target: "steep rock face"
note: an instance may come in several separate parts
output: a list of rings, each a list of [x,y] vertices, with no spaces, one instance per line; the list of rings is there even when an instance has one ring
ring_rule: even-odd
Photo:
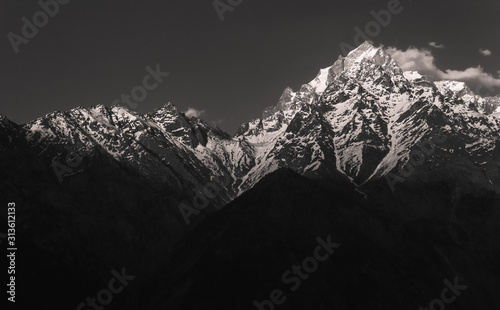
[[[443,95],[452,101],[454,101],[459,104],[462,104],[469,108],[469,110],[481,113],[482,114],[489,115],[498,112],[500,107],[500,100],[499,96],[493,97],[482,97],[475,94],[464,82],[450,81],[436,81],[435,84]]]
[[[18,206],[17,233],[25,246],[18,263],[26,266],[53,265],[53,276],[46,277],[65,284],[61,291],[61,297],[52,308],[57,309],[73,309],[88,296],[92,296],[103,287],[97,279],[109,278],[110,270],[126,266],[128,271],[139,278],[145,277],[158,269],[171,246],[187,231],[211,212],[224,205],[235,196],[230,187],[219,187],[218,195],[211,197],[206,207],[189,217],[191,225],[187,225],[179,204],[184,201],[193,208],[193,199],[216,177],[232,179],[217,156],[210,155],[209,160],[204,160],[203,153],[206,148],[198,143],[196,153],[181,141],[194,141],[199,136],[206,136],[205,145],[213,143],[211,134],[220,132],[201,121],[188,119],[193,128],[186,137],[171,135],[150,118],[121,107],[108,108],[97,106],[88,109],[77,108],[67,112],[56,112],[19,127],[2,117],[0,121],[0,201],[15,201]],[[33,299],[23,298],[20,308],[35,309],[36,304],[46,293],[43,288],[48,285],[39,281],[45,273],[39,268],[30,268],[20,274],[18,280],[33,291]],[[2,215],[6,222],[6,207]]]
[[[87,109],[77,108],[67,112],[56,112],[24,125],[27,134],[25,138],[38,155],[46,161],[64,163],[66,155],[70,150],[82,157],[94,158],[98,156],[106,156],[137,172],[144,178],[161,186],[165,184],[178,192],[190,187],[199,187],[210,181],[210,177],[231,177],[219,158],[210,152],[208,156],[203,150],[212,143],[211,139],[226,139],[227,135],[218,129],[214,129],[201,120],[189,119],[172,105],[168,105],[148,115],[141,115],[120,106],[109,108],[98,106]],[[80,166],[78,172],[86,166]]]
[[[175,191],[202,186],[217,177],[232,179],[226,201],[249,189],[267,174],[281,167],[288,167],[301,174],[315,176],[345,177],[358,185],[398,173],[403,169],[411,169],[411,178],[449,177],[453,165],[460,166],[474,176],[470,182],[481,187],[487,186],[498,191],[498,159],[496,144],[499,137],[499,121],[500,105],[497,97],[478,97],[463,82],[447,81],[434,82],[415,72],[403,72],[395,62],[384,50],[365,42],[345,57],[341,57],[330,67],[320,70],[316,78],[296,91],[287,87],[276,105],[266,108],[260,118],[243,123],[234,138],[196,118],[188,118],[170,103],[146,116],[118,106],[108,108],[99,106],[88,109],[79,108],[66,112],[56,112],[22,126],[26,140],[35,153],[46,160],[61,161],[69,148],[80,154],[109,156],[121,164],[139,172],[140,175],[159,184],[166,184]],[[437,145],[432,155],[426,157],[424,165],[409,168],[410,155],[438,129],[448,138],[446,143]],[[81,172],[84,166],[73,172]]]
[[[234,138],[196,118],[188,118],[170,103],[148,115],[141,115],[122,107],[107,108],[100,105],[89,109],[79,108],[66,112],[53,113],[25,125],[26,138],[36,154],[44,158],[61,161],[67,146],[82,154],[105,154],[159,184],[167,183],[177,191],[185,187],[201,187],[215,177],[230,178],[229,199],[249,189],[267,174],[281,167],[288,167],[303,175],[338,177],[342,175],[358,185],[385,177],[390,173],[398,173],[407,166],[411,155],[420,143],[432,138],[432,133],[439,129],[449,138],[447,143],[436,146],[435,155],[426,158],[426,164],[415,168],[411,177],[432,177],[427,171],[434,171],[437,176],[450,175],[448,170],[457,163],[474,176],[473,183],[483,187],[496,183],[498,173],[496,143],[499,136],[499,119],[500,107],[498,96],[483,98],[474,94],[463,82],[449,81],[434,82],[415,72],[403,72],[391,57],[384,50],[366,42],[345,57],[341,57],[330,67],[320,70],[316,78],[296,91],[287,87],[276,105],[266,108],[260,118],[243,123]]]
[[[276,107],[266,109],[262,120],[264,124],[280,118],[282,129],[279,135],[271,135],[269,131],[245,132],[244,136],[258,152],[256,163],[240,187],[240,191],[246,190],[268,173],[280,167],[289,167],[302,174],[333,175],[331,164],[335,163],[337,173],[342,173],[357,184],[382,178],[389,173],[398,173],[409,161],[411,152],[418,148],[419,143],[432,138],[432,133],[439,129],[450,139],[447,143],[437,146],[438,159],[427,158],[425,167],[416,167],[416,175],[422,174],[432,179],[432,172],[444,177],[456,163],[472,173],[459,177],[464,183],[471,175],[475,175],[473,183],[478,186],[492,188],[492,184],[498,184],[498,164],[499,160],[495,146],[499,136],[499,120],[493,112],[497,109],[495,98],[482,98],[473,94],[462,82],[444,81],[435,83],[415,72],[403,72],[385,51],[365,42],[346,57],[340,57],[332,67],[321,70],[316,79],[302,87],[297,93],[287,88]],[[456,156],[452,152],[462,150],[468,161]],[[489,172],[486,176],[481,165],[488,165]],[[443,166],[442,158],[449,163]],[[307,130],[297,130],[301,126]],[[486,162],[479,158],[489,158]]]

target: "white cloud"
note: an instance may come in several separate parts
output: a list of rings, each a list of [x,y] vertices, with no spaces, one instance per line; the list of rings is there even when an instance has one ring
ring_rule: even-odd
[[[466,82],[473,89],[478,85],[482,85],[485,87],[500,87],[500,78],[483,71],[485,70],[481,67],[472,67],[461,71],[448,69],[443,71],[436,66],[434,57],[429,49],[425,49],[409,48],[405,51],[396,48],[390,47],[386,50],[404,71],[416,71],[423,75],[425,75],[433,80],[454,80]]]
[[[451,70],[446,70],[446,74],[443,77],[443,79],[456,80],[460,81],[469,82],[478,85],[480,84],[486,87],[500,87],[500,78],[493,77],[492,75],[485,72],[482,67],[478,66],[479,67],[469,68],[463,71]]]
[[[445,45],[436,43],[437,42],[428,42],[428,45],[435,48],[440,49],[441,49],[445,48]]]
[[[404,71],[417,71],[421,74],[425,75],[433,79],[439,79],[440,71],[435,65],[435,60],[430,50],[426,49],[409,48],[405,51],[400,50],[392,47],[388,47],[387,51],[398,64]]]
[[[489,56],[493,53],[490,50],[486,49],[479,49],[479,53],[483,55],[484,56]]]
[[[199,110],[189,107],[187,111],[183,112],[187,117],[195,117],[199,118],[201,115],[205,113],[205,110]]]

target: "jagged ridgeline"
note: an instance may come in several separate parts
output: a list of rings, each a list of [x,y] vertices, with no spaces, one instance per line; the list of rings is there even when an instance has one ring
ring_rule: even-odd
[[[429,249],[428,255],[443,255],[458,265],[445,265],[458,270],[466,266],[480,273],[492,272],[492,279],[480,278],[476,283],[487,283],[488,291],[498,287],[499,236],[500,134],[500,98],[476,96],[464,83],[452,81],[433,81],[415,72],[403,72],[383,48],[364,43],[345,57],[339,57],[332,66],[321,70],[315,79],[298,90],[286,89],[276,105],[265,109],[261,118],[248,121],[232,136],[196,117],[188,117],[171,104],[144,115],[120,106],[81,108],[49,114],[26,124],[16,124],[1,116],[0,123],[1,195],[5,201],[17,201],[19,232],[30,246],[23,257],[28,265],[52,266],[56,271],[53,284],[66,283],[60,309],[66,309],[103,287],[98,279],[107,279],[110,270],[124,267],[138,277],[127,298],[113,303],[111,307],[132,307],[134,299],[147,291],[149,280],[179,255],[179,242],[192,230],[194,245],[199,243],[206,231],[213,238],[229,238],[219,229],[220,218],[245,222],[245,217],[216,211],[236,199],[230,206],[246,205],[245,198],[262,204],[280,201],[280,195],[261,190],[245,196],[267,176],[284,168],[315,181],[314,186],[335,189],[336,196],[345,191],[344,201],[354,201],[354,207],[366,210],[383,223],[384,230],[356,227],[356,233],[397,235],[390,223],[397,223],[417,236],[426,231],[411,229],[412,225],[428,228],[430,239],[436,241],[442,232],[446,244],[459,244],[469,256],[480,261],[479,265],[459,263],[457,256]],[[43,298],[47,279],[41,266],[24,280]],[[200,192],[214,182],[218,184],[217,193],[209,197],[203,207],[196,209]],[[331,218],[333,210],[315,209],[330,225],[339,224]],[[157,295],[180,294],[184,292],[162,291],[162,283],[154,285]],[[175,276],[182,282],[190,275],[181,272]],[[248,234],[269,234],[272,230],[263,229]],[[192,266],[202,266],[209,261],[201,259]],[[204,285],[210,286],[208,278],[197,279]],[[34,298],[28,300],[33,308],[38,304]],[[281,216],[287,209],[279,209],[275,215]],[[298,190],[302,181],[296,181],[293,188]],[[391,251],[405,246],[401,241]],[[367,242],[364,237],[351,242]],[[192,212],[179,207],[187,204]],[[283,232],[294,231],[288,225]],[[348,221],[343,234],[350,229]],[[175,297],[172,302],[184,303]],[[303,208],[309,208],[305,198]],[[326,304],[340,307],[341,303]]]

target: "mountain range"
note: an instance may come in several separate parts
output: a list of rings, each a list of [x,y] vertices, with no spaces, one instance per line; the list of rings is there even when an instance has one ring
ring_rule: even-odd
[[[16,201],[20,206],[20,232],[30,245],[25,258],[30,265],[41,262],[57,269],[54,279],[68,283],[60,309],[71,305],[105,283],[111,269],[125,265],[139,277],[125,297],[110,306],[123,308],[144,303],[150,309],[200,309],[207,304],[226,309],[255,308],[250,297],[265,299],[259,292],[272,288],[274,284],[265,270],[279,273],[308,252],[320,234],[336,233],[346,251],[327,265],[328,271],[313,280],[309,289],[281,308],[354,309],[410,309],[432,295],[438,298],[443,279],[457,276],[470,280],[470,294],[450,309],[500,309],[500,299],[494,294],[500,290],[500,97],[479,97],[461,81],[433,81],[415,72],[404,72],[384,49],[365,42],[345,57],[339,57],[331,67],[320,70],[316,78],[296,91],[287,87],[276,105],[265,109],[261,117],[244,122],[233,136],[196,117],[188,117],[170,103],[144,116],[123,106],[97,106],[52,113],[21,126],[0,116],[1,201]],[[30,281],[30,289],[46,294],[42,282]],[[362,289],[370,298],[356,302],[354,295]],[[231,292],[231,298],[213,297],[220,289]],[[25,278],[40,277],[43,267]],[[251,278],[244,284],[236,277],[241,274]],[[334,270],[340,263],[350,274]],[[326,288],[339,292],[327,298]],[[385,284],[387,290],[369,288]],[[411,272],[414,280],[403,280]],[[352,291],[341,285],[350,282]]]

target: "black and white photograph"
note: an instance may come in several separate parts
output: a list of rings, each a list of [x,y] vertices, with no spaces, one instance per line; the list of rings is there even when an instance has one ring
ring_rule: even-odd
[[[500,310],[500,23],[500,0],[120,0],[0,0],[0,182],[2,269],[1,310]]]

